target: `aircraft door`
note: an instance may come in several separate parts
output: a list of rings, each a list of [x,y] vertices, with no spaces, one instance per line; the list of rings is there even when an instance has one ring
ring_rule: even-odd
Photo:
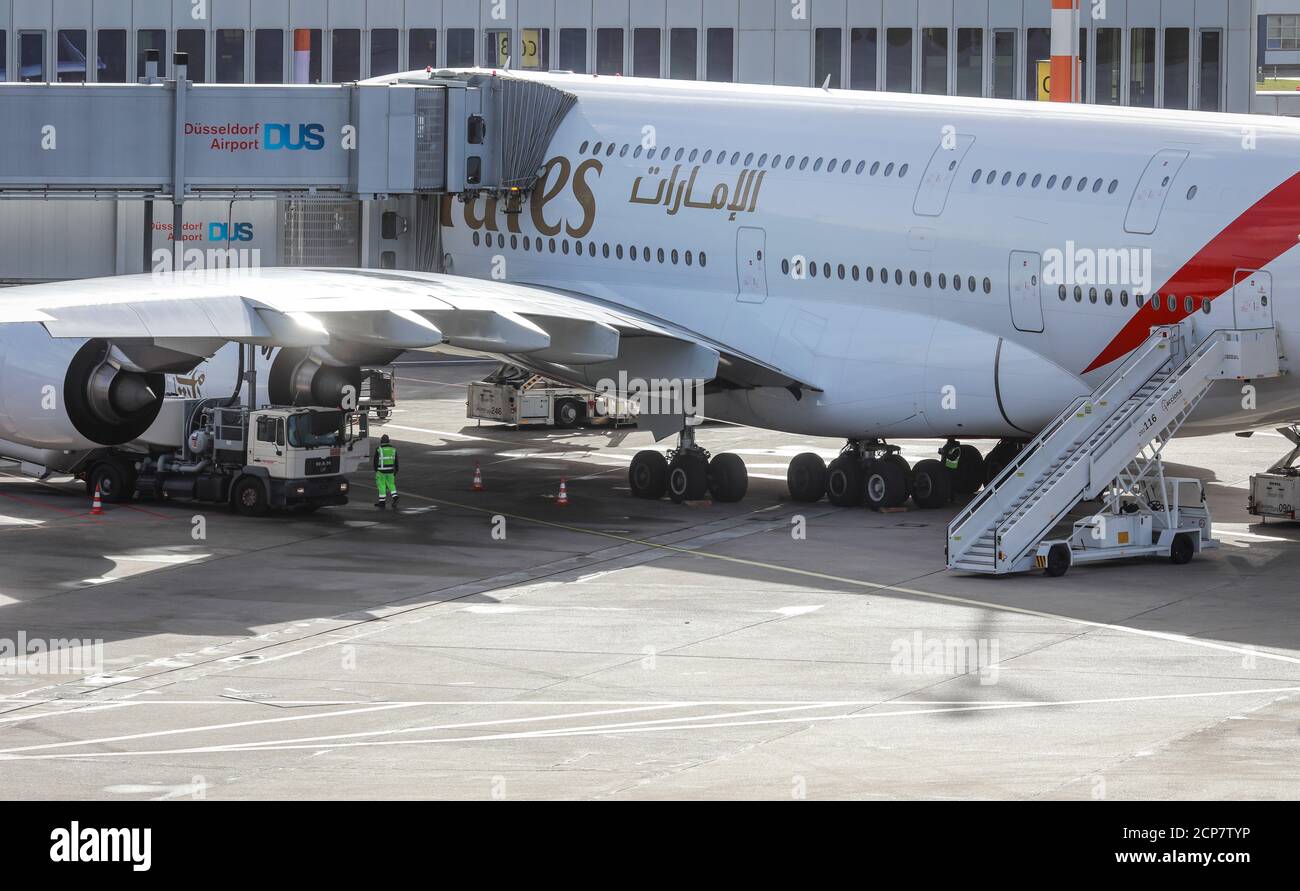
[[[945,135],[935,151],[924,173],[914,201],[914,213],[923,216],[939,216],[943,212],[959,167],[975,141],[973,136],[961,134]]]
[[[768,296],[766,271],[765,232],[762,228],[742,227],[737,231],[737,257],[738,301],[749,303],[763,303]]]
[[[1162,150],[1154,155],[1139,181],[1132,197],[1125,222],[1125,231],[1134,234],[1154,234],[1168,197],[1178,173],[1189,155],[1186,150]]]
[[[1233,289],[1234,301],[1235,327],[1240,330],[1268,328],[1273,326],[1272,283],[1271,273],[1257,270],[1237,270],[1235,276],[1236,284]]]
[[[1038,253],[1019,251],[1013,251],[1010,257],[1009,279],[1010,307],[1013,324],[1017,330],[1028,332],[1044,332],[1044,319],[1041,301],[1041,257]]]

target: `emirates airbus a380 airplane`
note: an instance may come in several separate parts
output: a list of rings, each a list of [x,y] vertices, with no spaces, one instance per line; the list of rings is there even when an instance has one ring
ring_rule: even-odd
[[[815,455],[799,456],[789,473],[793,497],[861,504],[864,477],[879,469],[884,483],[867,492],[872,507],[901,502],[919,478],[944,472],[936,461],[906,472],[888,438],[1002,439],[988,463],[997,465],[1145,341],[1152,326],[1182,322],[1192,333],[1276,327],[1286,357],[1300,331],[1300,124],[1280,118],[578,75],[456,72],[460,76],[532,78],[577,97],[548,146],[546,171],[520,213],[491,197],[444,202],[440,239],[447,274],[353,270],[283,270],[174,281],[150,275],[27,287],[5,293],[0,315],[0,450],[58,467],[67,452],[131,444],[158,414],[161,372],[187,370],[230,340],[281,347],[271,374],[271,399],[323,403],[358,364],[389,360],[402,350],[439,347],[484,353],[557,379],[594,387],[611,380],[707,381],[704,415],[747,425],[847,440],[846,452],[827,469]],[[657,451],[639,454],[631,469],[633,491],[645,496],[740,498],[745,492],[745,468],[735,455],[709,458],[679,413],[644,417],[659,438],[679,434],[671,465]],[[1287,376],[1260,381],[1250,410],[1233,384],[1216,384],[1185,431],[1239,431],[1300,421],[1300,387]],[[956,479],[929,479],[910,494],[924,507],[984,482],[980,454],[965,446]],[[53,382],[69,396],[60,413],[41,410],[41,386]]]

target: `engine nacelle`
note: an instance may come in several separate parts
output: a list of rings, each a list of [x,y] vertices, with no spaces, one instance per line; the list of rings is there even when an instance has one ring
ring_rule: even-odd
[[[361,368],[362,364],[388,364],[400,355],[402,351],[380,350],[349,351],[343,348],[281,348],[272,364],[268,381],[268,398],[273,405],[342,407],[348,387],[352,387],[353,398],[359,398],[363,374]]]
[[[143,370],[105,339],[78,340],[53,338],[38,324],[0,326],[0,438],[41,449],[78,450],[126,444],[138,438],[152,425],[162,407],[166,376]]]

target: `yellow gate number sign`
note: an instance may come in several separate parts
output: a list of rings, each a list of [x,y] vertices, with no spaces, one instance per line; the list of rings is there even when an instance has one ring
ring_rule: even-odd
[[[536,69],[541,67],[541,34],[540,29],[523,29],[521,37],[522,60],[521,67],[527,69]]]
[[[1037,73],[1038,95],[1037,97],[1039,101],[1050,101],[1051,95],[1051,60],[1039,60],[1037,63]]]

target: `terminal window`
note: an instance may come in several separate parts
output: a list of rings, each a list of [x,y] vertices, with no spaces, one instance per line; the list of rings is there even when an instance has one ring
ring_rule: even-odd
[[[484,39],[485,52],[484,63],[485,67],[505,67],[513,55],[511,47],[511,32],[507,30],[490,30],[485,32]]]
[[[1129,105],[1139,107],[1155,107],[1156,87],[1156,28],[1136,28],[1131,30],[1131,56]]]
[[[21,31],[19,35],[19,80],[23,82],[42,82],[46,81],[45,68],[45,33],[41,31]]]
[[[706,34],[707,45],[706,50],[706,80],[717,82],[734,82],[734,31],[729,28],[708,28]]]
[[[336,29],[332,35],[332,82],[339,83],[358,81],[361,77],[360,65],[361,61],[360,33],[359,29]]]
[[[928,94],[943,95],[948,93],[947,75],[948,49],[948,30],[944,28],[923,28],[922,32],[921,51],[921,92]]]
[[[1095,90],[1094,101],[1099,105],[1121,105],[1122,49],[1122,31],[1118,28],[1097,28],[1096,36],[1095,73],[1094,71]]]
[[[158,51],[158,73],[159,77],[165,77],[167,72],[167,33],[165,29],[139,29],[137,33],[137,78],[143,78],[145,74],[145,66],[146,52],[152,49]]]
[[[7,79],[7,32],[0,29],[0,82],[5,82]]]
[[[983,95],[983,56],[984,30],[980,28],[958,28],[957,34],[955,84],[955,94],[961,96],[978,97]]]
[[[283,29],[257,29],[254,33],[254,83],[285,83],[284,68],[285,43]]]
[[[455,68],[474,67],[474,53],[475,33],[473,28],[452,28],[447,30],[447,66]]]
[[[898,92],[912,92],[913,86],[912,66],[913,62],[913,33],[911,28],[889,28],[886,32],[886,90]]]
[[[1268,15],[1266,19],[1266,48],[1270,50],[1293,50],[1300,49],[1300,15]]]
[[[187,54],[187,78],[195,83],[206,83],[206,29],[178,29],[176,33],[176,51]]]
[[[582,74],[587,73],[587,30],[583,28],[561,28],[559,34],[559,65],[560,69]]]
[[[624,62],[624,31],[620,28],[599,28],[597,32],[596,65],[596,73],[603,75],[617,75],[622,73]]]
[[[215,34],[215,79],[217,83],[230,84],[239,84],[245,81],[245,38],[243,29],[218,29]]]
[[[672,28],[670,32],[670,56],[669,75],[671,79],[697,80],[698,64],[698,30],[693,28]]]
[[[105,29],[97,32],[96,73],[96,81],[103,83],[124,83],[127,78],[127,32],[122,29]]]
[[[88,79],[87,49],[87,31],[74,29],[57,31],[57,81],[64,83],[82,83]]]
[[[661,31],[657,28],[636,28],[633,32],[633,76],[639,77],[658,78],[661,73]]]
[[[370,77],[386,75],[396,73],[399,69],[399,29],[373,29],[371,36],[371,50]]]
[[[1190,92],[1190,30],[1186,28],[1166,28],[1165,32],[1164,51],[1164,98],[1163,107],[1171,109],[1185,109],[1189,108]]]
[[[1031,100],[1037,100],[1039,96],[1038,81],[1038,62],[1051,60],[1051,33],[1049,28],[1028,28],[1026,32],[1026,65],[1025,98]]]
[[[437,29],[429,28],[414,28],[409,30],[408,39],[408,56],[410,69],[436,68]]]
[[[852,28],[850,34],[850,88],[858,90],[875,90],[877,85],[878,44],[877,28]]]
[[[814,32],[814,85],[823,87],[829,77],[829,87],[837,89],[841,87],[842,34],[839,28],[816,28]]]
[[[1222,111],[1222,31],[1214,29],[1207,29],[1200,32],[1200,68],[1198,108],[1203,111]]]
[[[1015,99],[1015,60],[1017,37],[1018,31],[1006,29],[994,31],[992,77],[992,97],[1002,99]]]

